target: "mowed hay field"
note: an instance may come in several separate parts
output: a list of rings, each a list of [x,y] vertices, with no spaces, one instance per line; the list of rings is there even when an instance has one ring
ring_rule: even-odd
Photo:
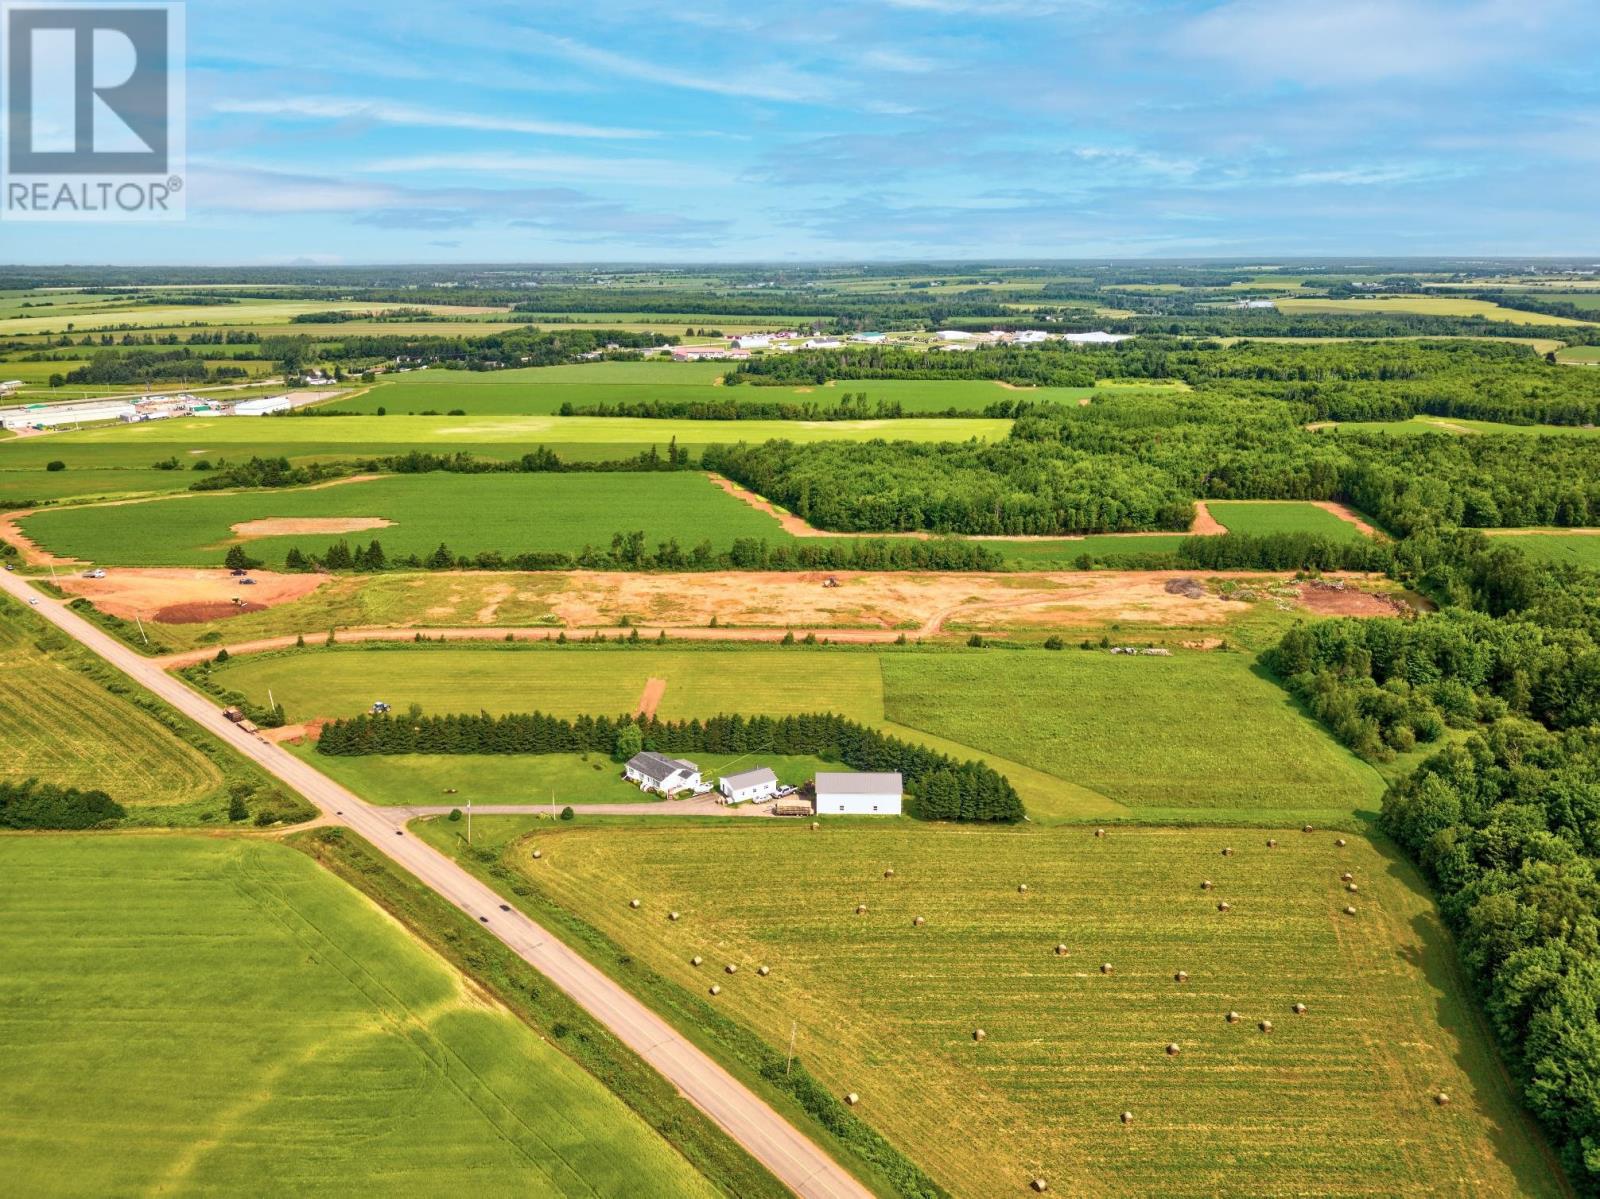
[[[239,839],[0,837],[0,1049],[8,1066],[0,1075],[0,1171],[14,1194],[134,1194],[344,1194],[401,1190],[408,1194],[709,1195],[714,1192],[674,1151],[594,1079],[414,941],[385,914],[302,855],[277,843]]]
[[[401,712],[414,701],[427,713],[543,711],[565,717],[633,712],[650,677],[667,681],[657,714],[663,719],[693,719],[725,713],[780,715],[833,711],[961,758],[981,758],[1012,778],[1035,820],[1133,817],[1193,820],[1350,820],[1354,812],[1375,809],[1383,787],[1379,774],[1344,750],[1242,655],[1185,653],[1169,658],[1135,658],[1088,652],[731,648],[423,646],[402,643],[236,657],[213,673],[219,683],[265,703],[269,689],[292,721],[359,714],[380,698]]]
[[[1600,531],[1576,532],[1555,530],[1522,532],[1511,534],[1496,530],[1488,532],[1497,539],[1505,538],[1498,543],[1513,545],[1538,560],[1569,563],[1589,568],[1600,568]]]
[[[363,545],[377,538],[391,558],[415,554],[424,558],[442,543],[457,555],[491,551],[507,554],[544,551],[576,554],[588,547],[607,551],[616,533],[645,532],[651,553],[661,543],[675,538],[686,554],[704,539],[720,552],[740,538],[789,541],[777,520],[710,486],[697,471],[628,474],[462,474],[396,475],[328,487],[197,494],[132,504],[45,510],[24,520],[22,528],[39,546],[63,557],[138,566],[221,565],[231,544],[244,544],[251,556],[279,566],[290,548],[320,554],[337,541]],[[344,532],[317,530],[314,524],[275,536],[272,527],[238,536],[232,526],[257,521],[315,522],[321,520],[386,520],[390,525]]]
[[[797,1056],[832,1094],[859,1093],[858,1115],[957,1195],[1022,1194],[1035,1176],[1063,1195],[1557,1195],[1563,1192],[1515,1100],[1454,972],[1448,939],[1411,868],[1356,836],[1341,850],[1330,832],[1282,831],[1269,851],[1265,831],[1114,829],[1102,840],[1085,827],[1038,832],[824,822],[821,831],[775,822],[724,826],[545,829],[510,844],[505,857],[540,893],[599,930],[634,961],[755,1031],[782,1056],[795,1021]],[[480,820],[480,844],[504,843],[525,821]],[[443,845],[456,839],[453,825],[433,824],[426,835]],[[1338,876],[1350,870],[1361,893],[1348,895]]]
[[[69,469],[135,467],[144,469],[175,456],[185,465],[198,459],[238,461],[254,456],[286,457],[295,462],[403,455],[414,450],[469,453],[486,459],[513,460],[539,446],[548,446],[566,460],[605,461],[633,458],[655,446],[663,456],[674,438],[681,448],[700,450],[709,445],[782,439],[796,442],[898,440],[928,442],[1002,439],[1010,432],[1011,420],[983,418],[917,418],[847,421],[714,421],[524,415],[444,416],[354,416],[338,417],[204,417],[102,427],[7,441],[0,449],[0,470],[42,470],[51,459],[63,460]]]
[[[1355,525],[1312,503],[1290,502],[1213,501],[1206,502],[1213,517],[1230,532],[1258,536],[1267,536],[1283,533],[1309,534],[1337,541],[1361,541],[1363,536]]]
[[[1557,326],[1583,326],[1591,322],[1519,310],[1484,301],[1443,296],[1415,295],[1356,299],[1315,299],[1277,298],[1278,309],[1286,313],[1344,313],[1367,314],[1406,313],[1425,315],[1465,317],[1479,316],[1485,319],[1519,324]]]
[[[1243,654],[1182,652],[1172,657],[1138,657],[1068,650],[882,656],[885,715],[896,723],[977,747],[1073,781],[1137,811],[1144,818],[1209,819],[1228,815],[1291,820],[1348,817],[1353,810],[1375,810],[1384,787],[1378,773],[1341,747]]]
[[[104,790],[124,806],[170,807],[201,800],[222,784],[221,774],[209,760],[138,709],[37,646],[34,638],[66,648],[66,642],[7,599],[0,602],[0,737],[0,779],[16,783],[31,778],[58,785]]]
[[[567,403],[577,410],[595,406],[652,403],[812,403],[825,408],[837,405],[845,395],[866,396],[866,403],[893,402],[909,413],[980,412],[991,405],[1025,398],[1031,402],[1075,404],[1098,394],[1094,388],[1011,389],[989,380],[839,380],[813,386],[780,387],[724,384],[722,379],[736,364],[650,362],[608,362],[487,372],[441,371],[413,372],[386,380],[347,400],[336,400],[329,405],[333,410],[371,414],[381,407],[391,414],[460,410],[467,415],[557,415]],[[1153,390],[1176,391],[1182,388],[1142,388],[1141,394]],[[1102,388],[1098,395],[1116,395],[1115,388]]]

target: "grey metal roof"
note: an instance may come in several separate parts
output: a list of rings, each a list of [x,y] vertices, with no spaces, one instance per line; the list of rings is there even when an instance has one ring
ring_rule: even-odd
[[[732,790],[740,790],[764,784],[777,784],[777,779],[771,768],[761,767],[734,775],[723,776],[722,782]]]
[[[679,771],[686,770],[692,773],[698,773],[698,767],[692,762],[671,759],[652,751],[643,751],[628,761],[627,768],[635,771],[656,782],[663,781]]]
[[[898,772],[868,773],[845,773],[821,772],[816,775],[815,786],[817,794],[852,795],[901,795],[903,790],[902,775]]]

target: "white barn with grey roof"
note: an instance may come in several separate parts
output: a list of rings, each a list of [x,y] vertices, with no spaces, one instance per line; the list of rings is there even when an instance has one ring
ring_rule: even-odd
[[[903,781],[900,772],[868,773],[840,773],[820,772],[815,778],[816,814],[900,815],[902,811],[903,797]]]
[[[625,777],[645,790],[669,794],[680,791],[697,789],[702,785],[699,767],[691,761],[669,758],[653,751],[643,751],[629,760],[625,767]]]
[[[776,775],[769,767],[759,767],[751,770],[722,777],[718,788],[730,804],[745,802],[762,802],[773,797],[778,792],[779,784]]]

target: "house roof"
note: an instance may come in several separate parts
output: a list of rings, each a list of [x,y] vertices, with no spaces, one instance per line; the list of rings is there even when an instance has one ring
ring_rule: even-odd
[[[643,751],[628,761],[627,768],[645,776],[655,782],[661,782],[675,774],[686,770],[691,773],[698,773],[698,768],[694,763],[683,760],[674,760],[652,751]]]
[[[733,775],[724,776],[722,781],[729,789],[740,790],[766,784],[777,784],[777,779],[773,771],[766,767],[762,767]]]
[[[900,772],[870,773],[843,773],[821,772],[816,775],[815,788],[818,795],[901,795],[903,788],[903,781]]]

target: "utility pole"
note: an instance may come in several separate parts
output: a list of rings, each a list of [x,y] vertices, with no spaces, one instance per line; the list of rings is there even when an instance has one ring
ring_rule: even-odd
[[[472,841],[471,832],[472,806],[472,802],[470,798],[466,801],[467,823],[467,842],[470,847]]]
[[[136,626],[144,643],[148,646],[149,642],[148,637],[144,632],[142,628],[142,623],[136,614]]]
[[[789,1075],[794,1054],[795,1043],[797,1031],[797,1021],[791,1020],[791,1034],[786,1062],[785,1075]]]

